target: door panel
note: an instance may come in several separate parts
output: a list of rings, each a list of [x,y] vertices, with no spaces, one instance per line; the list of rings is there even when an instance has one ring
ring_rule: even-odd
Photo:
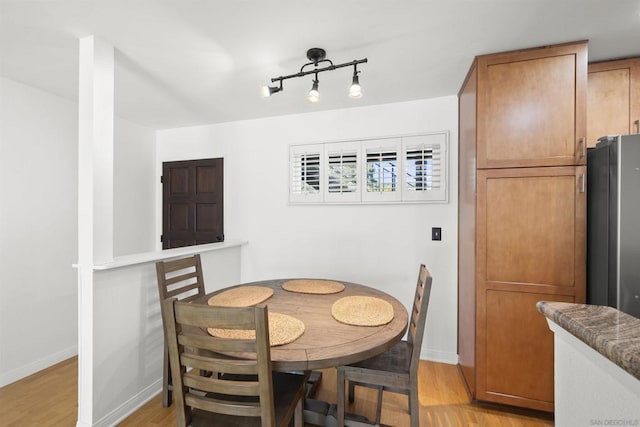
[[[215,242],[220,242],[224,240],[223,224],[223,158],[172,162],[163,162],[163,249]]]
[[[574,265],[573,261],[575,241],[575,175],[568,176],[518,177],[491,179],[486,180],[487,200],[487,281],[512,282],[569,286],[574,286]]]
[[[501,119],[486,121],[486,152],[487,160],[509,160],[520,159],[524,155],[534,158],[557,157],[561,156],[573,158],[574,151],[575,93],[574,95],[575,66],[573,56],[566,55],[555,57],[492,65],[487,70],[487,83],[490,88],[487,109],[488,116]]]
[[[169,174],[162,174],[170,176],[170,191],[170,195],[185,194],[189,193],[189,169],[185,167],[178,166],[174,167],[169,166]]]
[[[536,302],[545,300],[572,302],[574,297],[510,291],[486,290],[487,317],[486,322],[487,335],[486,356],[486,394],[510,395],[543,402],[554,403],[553,334],[548,327],[545,318],[536,310]]]
[[[216,166],[200,166],[196,168],[196,192],[200,194],[210,193],[214,193],[217,191],[216,186]]]

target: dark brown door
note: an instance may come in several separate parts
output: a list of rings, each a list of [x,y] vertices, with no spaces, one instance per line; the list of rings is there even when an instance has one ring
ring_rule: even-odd
[[[224,241],[223,222],[223,158],[168,162],[163,162],[163,233],[162,240],[164,249]]]

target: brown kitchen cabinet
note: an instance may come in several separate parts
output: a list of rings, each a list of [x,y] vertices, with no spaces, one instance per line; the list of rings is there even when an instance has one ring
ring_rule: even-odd
[[[459,160],[458,341],[459,367],[472,399],[552,412],[554,407],[553,386],[553,336],[534,306],[538,300],[584,303],[586,286],[586,181],[585,152],[586,43],[571,44],[477,57],[459,94]],[[526,118],[531,122],[516,132],[504,116],[517,107],[513,98],[508,109],[486,108],[486,104],[495,103],[496,94],[509,97],[530,90],[529,78],[521,79],[525,88],[518,87],[517,78],[486,80],[487,64],[518,64],[518,73],[527,74],[526,63],[532,67],[540,93],[549,93],[546,84],[556,88],[567,84],[566,67],[571,56],[574,62],[574,114],[550,116],[544,120],[554,120],[559,137],[547,129],[536,129],[536,119]],[[519,137],[525,128],[538,132],[537,138]],[[543,58],[561,58],[547,63]],[[496,87],[507,82],[509,89]],[[540,128],[551,126],[547,123],[538,123]],[[565,143],[570,134],[570,150]],[[552,101],[546,108],[554,110]],[[495,98],[490,103],[487,96]]]
[[[587,147],[595,147],[598,138],[607,135],[640,133],[640,58],[629,58],[631,59],[615,60],[588,64],[587,125]]]
[[[586,121],[587,43],[581,42],[476,57],[474,66],[477,70],[477,121],[478,168],[573,165],[586,163]]]

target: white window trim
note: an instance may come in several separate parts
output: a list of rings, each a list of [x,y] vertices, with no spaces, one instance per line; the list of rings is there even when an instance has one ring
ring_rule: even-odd
[[[289,203],[293,205],[298,204],[379,204],[402,203],[448,203],[448,189],[449,159],[448,153],[449,137],[449,131],[433,132],[326,142],[321,143],[289,145]],[[407,151],[413,147],[433,145],[440,144],[440,163],[433,166],[440,166],[440,188],[417,191],[408,190],[407,166]],[[367,153],[377,149],[393,150],[397,152],[398,162],[396,166],[398,179],[396,191],[390,192],[367,192]],[[352,153],[356,152],[357,176],[357,182],[356,191],[332,193],[329,189],[329,156],[334,153]],[[317,193],[294,193],[294,183],[297,178],[294,167],[297,156],[302,154],[318,154],[320,158],[319,177],[320,187]]]

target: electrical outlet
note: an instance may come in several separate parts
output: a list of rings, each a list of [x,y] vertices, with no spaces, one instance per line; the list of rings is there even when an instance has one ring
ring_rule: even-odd
[[[432,227],[432,240],[435,241],[440,241],[442,236],[442,232],[440,227]]]

